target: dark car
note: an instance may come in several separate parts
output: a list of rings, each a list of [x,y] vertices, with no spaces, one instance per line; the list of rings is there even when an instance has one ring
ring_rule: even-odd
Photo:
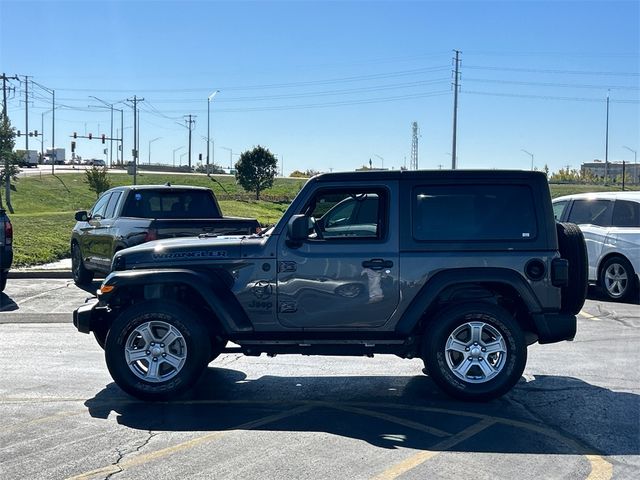
[[[13,228],[11,222],[4,209],[0,209],[0,292],[4,291],[6,284],[9,270],[12,264],[13,256]]]

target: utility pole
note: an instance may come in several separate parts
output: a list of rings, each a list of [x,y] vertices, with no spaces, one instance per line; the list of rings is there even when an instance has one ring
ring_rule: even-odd
[[[185,121],[187,123],[187,127],[189,131],[188,142],[188,161],[189,171],[191,171],[191,167],[192,163],[191,161],[192,143],[192,134],[193,126],[195,122],[194,118],[196,118],[196,116],[189,114],[190,115],[185,115]],[[188,117],[187,121],[186,117]]]
[[[134,147],[132,151],[133,155],[133,169],[134,185],[138,184],[137,183],[137,174],[138,152],[138,140],[137,121],[138,123],[137,114],[137,103],[144,101],[144,98],[138,98],[135,94],[133,99],[127,99],[127,101],[133,103],[134,121],[133,129],[134,133]]]
[[[606,124],[605,147],[605,163],[604,182],[606,186],[608,182],[608,151],[609,129],[609,95],[610,91],[608,90],[607,94],[606,103]]]
[[[7,111],[7,87],[6,82],[11,79],[18,80],[20,79],[16,76],[12,77],[7,77],[3,72],[2,76],[3,84],[3,122],[8,122]],[[5,180],[5,199],[8,209],[10,213],[14,213],[11,203],[10,194],[11,194],[10,183],[11,180],[9,175],[7,174]],[[5,171],[8,173],[9,168],[9,163],[8,159],[2,159],[5,160]]]
[[[457,166],[457,110],[458,100],[459,78],[459,68],[460,62],[459,57],[460,51],[454,49],[455,55],[454,88],[454,99],[453,122],[452,154],[452,169],[455,170]]]
[[[28,94],[29,76],[24,75],[25,83],[25,137],[25,148],[28,156],[29,144],[29,138],[28,115]]]
[[[6,85],[7,80],[19,80],[19,76],[8,77],[3,73],[1,77],[3,82],[3,114],[4,118],[7,118],[7,83]]]

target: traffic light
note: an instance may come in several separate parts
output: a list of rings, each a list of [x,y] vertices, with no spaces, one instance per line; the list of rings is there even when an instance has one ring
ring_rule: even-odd
[[[72,153],[75,152],[76,144],[75,140],[74,142],[73,140],[71,143],[71,149]]]
[[[199,161],[202,161],[202,153],[199,153]]]
[[[17,130],[17,132],[16,136],[20,137],[21,135],[21,131],[19,130]]]
[[[36,129],[34,132],[34,136],[37,137],[38,136],[38,132]]]
[[[91,140],[92,140],[92,133],[89,133],[88,135],[88,139]]]
[[[77,138],[77,133],[75,132],[73,132],[73,137],[74,139]]]
[[[104,134],[102,134],[101,137],[102,144],[105,144],[106,135]]]

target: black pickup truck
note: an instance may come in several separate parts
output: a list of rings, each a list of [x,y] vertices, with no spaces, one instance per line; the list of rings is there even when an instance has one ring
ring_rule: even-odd
[[[256,219],[229,217],[223,217],[216,198],[210,189],[200,187],[174,186],[162,185],[117,187],[107,191],[100,196],[90,211],[78,211],[75,215],[76,223],[71,236],[72,269],[74,281],[79,285],[91,282],[95,272],[106,273],[110,272],[113,255],[120,250],[149,241],[168,238],[208,235],[252,234],[259,231],[260,225]]]

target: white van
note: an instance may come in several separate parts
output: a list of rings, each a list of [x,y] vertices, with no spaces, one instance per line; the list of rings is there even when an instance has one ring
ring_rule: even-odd
[[[637,296],[640,283],[640,192],[595,192],[560,197],[553,200],[553,209],[556,220],[578,224],[583,233],[587,244],[589,267],[589,280],[598,284],[610,300],[628,300]]]

